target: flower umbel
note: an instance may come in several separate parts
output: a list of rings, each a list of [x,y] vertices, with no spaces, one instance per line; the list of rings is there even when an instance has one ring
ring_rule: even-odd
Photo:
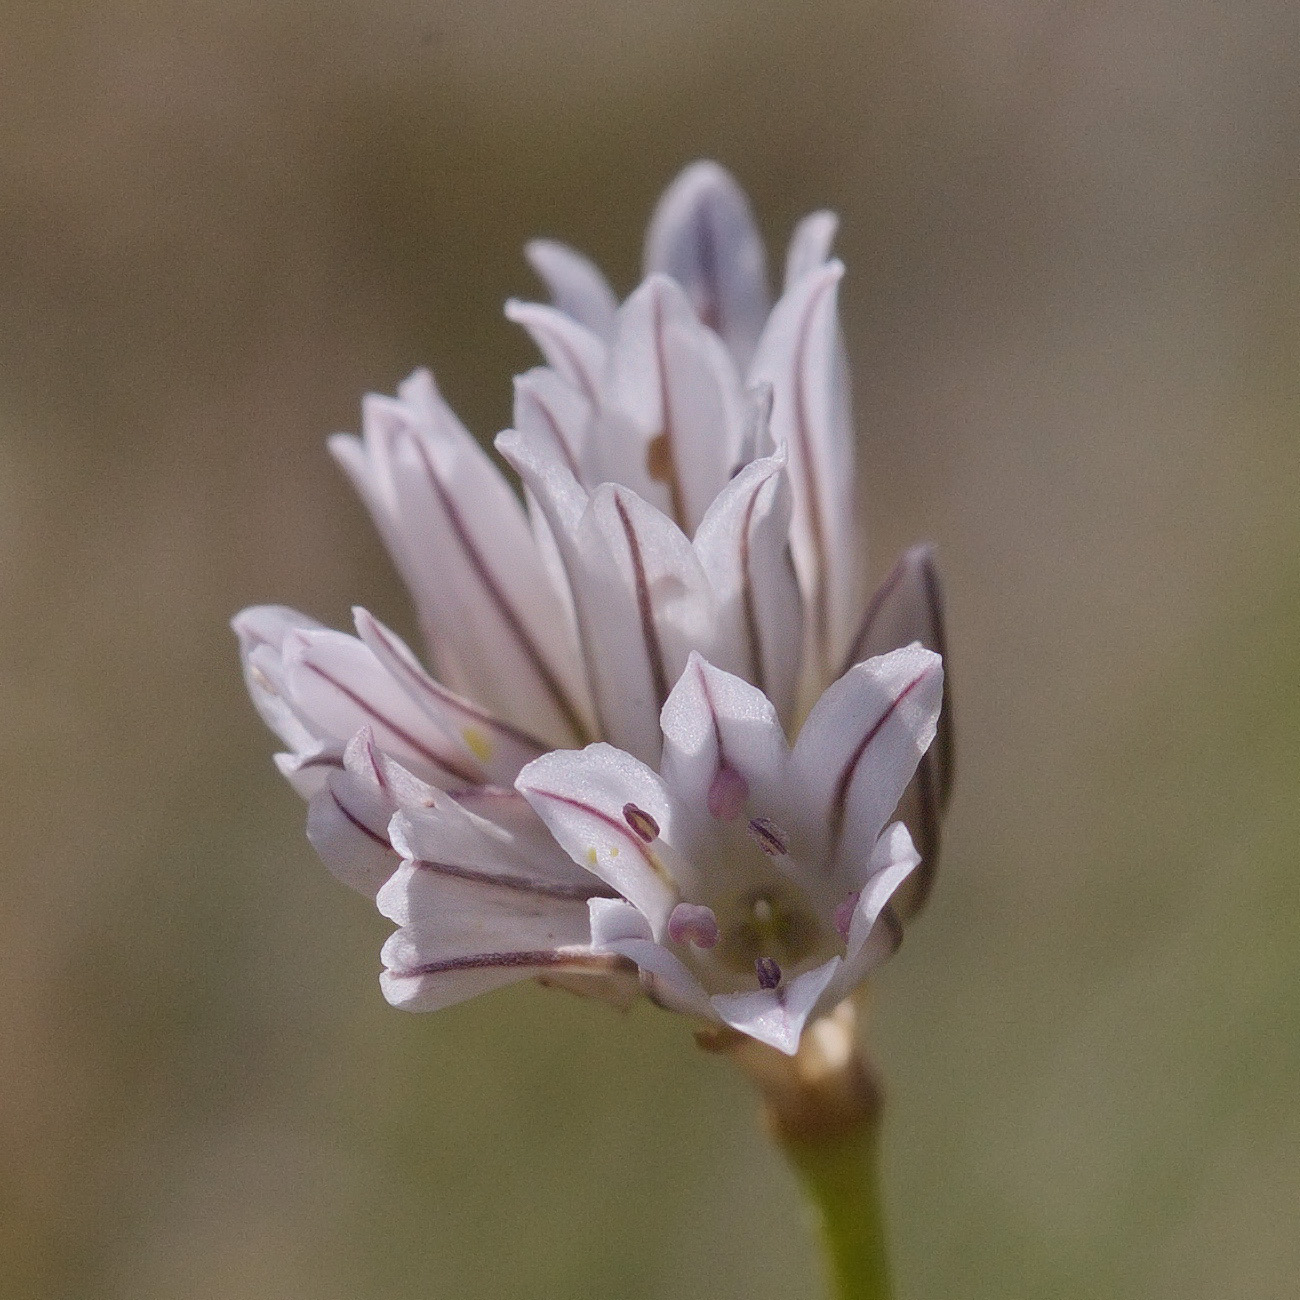
[[[763,247],[744,193],[721,167],[698,162],[668,188],[649,226],[643,283],[621,306],[596,267],[568,247],[540,240],[527,249],[554,305],[508,303],[507,314],[530,332],[547,363],[516,379],[514,425],[495,445],[523,482],[523,502],[420,371],[389,397],[364,399],[362,436],[338,435],[329,444],[369,509],[414,599],[432,671],[374,616],[357,609],[353,637],[281,607],[253,607],[235,618],[252,698],[287,747],[276,763],[309,803],[307,834],[332,872],[369,896],[400,927],[384,947],[383,991],[395,1006],[431,1010],[529,976],[624,1001],[641,990],[658,1003],[794,1054],[806,1022],[838,1004],[892,951],[929,885],[951,765],[937,580],[929,547],[907,552],[870,600],[864,600],[847,373],[836,308],[842,265],[828,256],[836,219],[818,212],[795,228],[780,298],[770,303]]]

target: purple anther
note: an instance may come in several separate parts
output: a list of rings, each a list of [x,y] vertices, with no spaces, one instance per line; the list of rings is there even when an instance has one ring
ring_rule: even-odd
[[[709,907],[687,903],[678,903],[670,915],[667,928],[669,937],[674,943],[683,944],[689,942],[700,948],[711,949],[718,943],[719,929],[715,914]]]
[[[719,820],[732,821],[742,812],[749,795],[748,781],[742,775],[724,762],[718,769],[710,786],[707,797],[707,806],[712,817]]]
[[[761,988],[769,991],[778,988],[782,979],[782,971],[776,960],[768,956],[763,956],[755,960],[755,970]]]
[[[748,825],[749,830],[761,849],[770,856],[785,856],[788,852],[788,838],[783,830],[765,817],[760,817],[751,820]]]
[[[847,939],[851,928],[852,920],[860,898],[860,891],[855,891],[848,896],[837,908],[834,915],[834,924],[841,937]]]
[[[624,805],[622,812],[625,821],[635,834],[646,843],[650,843],[659,837],[660,829],[658,823],[650,814],[629,802]]]

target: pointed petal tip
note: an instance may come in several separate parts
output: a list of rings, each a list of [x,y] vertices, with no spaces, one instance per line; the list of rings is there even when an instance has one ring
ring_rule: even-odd
[[[715,995],[710,1000],[715,1011],[724,1022],[743,1033],[789,1056],[796,1055],[805,1025],[842,964],[842,958],[834,957],[822,965],[806,972],[779,988],[748,993]]]

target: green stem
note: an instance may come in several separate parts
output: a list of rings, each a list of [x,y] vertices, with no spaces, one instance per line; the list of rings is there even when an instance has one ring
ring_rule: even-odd
[[[753,1080],[763,1097],[767,1128],[792,1163],[819,1218],[834,1300],[889,1300],[891,1290],[884,1223],[877,1173],[883,1099],[879,1083],[856,1038],[856,1008],[850,1000],[806,1027],[797,1052],[791,1057],[732,1030],[700,1032],[696,1039],[705,1050],[727,1056]]]
[[[789,1138],[780,1141],[817,1213],[834,1300],[890,1300],[891,1290],[883,1212],[877,1173],[878,1149],[878,1123],[868,1120],[855,1129],[815,1142]]]

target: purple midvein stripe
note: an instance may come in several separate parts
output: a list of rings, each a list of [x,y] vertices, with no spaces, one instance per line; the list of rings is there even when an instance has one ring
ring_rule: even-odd
[[[859,743],[842,770],[836,785],[830,808],[831,841],[832,849],[838,843],[846,810],[847,793],[857,767],[871,743],[902,702],[930,673],[926,669],[916,676],[891,702],[888,707]]]
[[[813,605],[815,640],[823,669],[827,666],[829,651],[829,615],[827,593],[827,573],[828,557],[818,480],[818,468],[814,457],[808,425],[807,396],[805,390],[804,361],[811,321],[822,296],[828,291],[832,282],[825,281],[809,302],[800,324],[793,364],[796,434],[804,469],[804,495],[813,541],[816,572]]]
[[[551,430],[552,434],[562,453],[567,466],[575,479],[581,484],[582,476],[574,453],[562,431],[558,420],[544,400],[536,393],[532,393],[532,399]]]
[[[724,766],[730,766],[726,758],[720,722],[711,694],[706,676],[702,667],[697,662],[697,673],[705,703],[709,711],[717,752],[717,765],[720,769]]]
[[[671,398],[664,347],[662,295],[656,290],[654,305],[654,333],[661,406],[662,427],[661,434],[665,441],[669,491],[674,519],[681,528],[686,529],[685,505],[676,461]]]
[[[462,714],[489,729],[507,736],[519,744],[540,754],[547,751],[548,746],[537,738],[449,691],[435,680],[406,663],[399,647],[378,621],[370,620],[374,632],[392,658],[397,669],[413,688],[430,696],[449,711]]]
[[[708,205],[706,201],[697,208],[696,235],[696,246],[702,280],[708,287],[703,311],[699,313],[703,323],[720,335],[724,334],[725,324],[723,314],[724,310],[718,270],[717,241],[714,228],[709,219]]]
[[[348,822],[374,842],[391,851],[391,844],[388,838],[377,833],[365,824],[346,807],[338,797],[334,790],[329,789],[330,796],[335,805]]]
[[[625,535],[631,559],[643,640],[657,702],[656,708],[661,710],[668,696],[667,676],[654,618],[654,612],[638,540],[621,496],[616,491],[614,501]]]
[[[919,850],[923,859],[908,878],[912,910],[918,910],[925,902],[933,885],[937,867],[940,828],[939,811],[936,805],[932,751],[928,751],[922,758],[914,779],[917,789]]]
[[[465,970],[514,967],[566,968],[583,969],[612,970],[627,964],[621,959],[603,954],[568,953],[558,950],[534,950],[514,952],[492,952],[428,962],[405,970],[390,970],[389,975],[404,978],[413,978]]]
[[[742,600],[746,633],[749,642],[752,677],[752,683],[767,695],[767,689],[757,616],[752,585],[750,558],[750,529],[759,494],[769,479],[763,478],[756,486],[746,507],[740,538],[740,553],[739,558],[742,575]]]
[[[571,884],[539,882],[520,876],[492,873],[447,863],[418,859],[411,864],[416,868],[436,874],[501,888],[556,899],[584,902],[594,897],[619,897],[615,892],[599,885],[590,886]]]
[[[431,763],[469,785],[476,785],[480,783],[478,775],[459,766],[453,759],[437,754],[377,709],[363,697],[310,660],[303,660],[304,665],[349,699],[357,706]]]
[[[568,361],[570,367],[577,375],[584,394],[593,405],[598,405],[600,396],[597,386],[582,359],[563,336],[558,333],[554,335],[556,344]]]
[[[419,438],[413,440],[426,471],[426,475],[463,552],[541,683],[574,736],[581,741],[587,738],[587,730],[579,714],[507,598],[475,545],[453,500],[443,485],[430,460],[427,449]]]
[[[871,597],[864,612],[858,631],[842,665],[839,676],[860,661],[873,626],[885,603],[900,583],[908,561],[903,557],[898,561]]]
[[[554,346],[564,357],[573,373],[577,376],[578,384],[594,406],[599,404],[599,394],[598,389],[581,358],[563,334],[562,329],[557,329],[548,320],[549,328],[540,327]],[[563,315],[556,309],[552,309],[558,315]]]

